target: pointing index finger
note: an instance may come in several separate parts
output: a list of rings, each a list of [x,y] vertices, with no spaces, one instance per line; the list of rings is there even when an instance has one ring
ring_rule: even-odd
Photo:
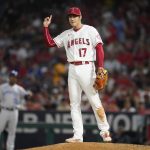
[[[50,18],[51,20],[52,16],[51,14],[49,18]]]

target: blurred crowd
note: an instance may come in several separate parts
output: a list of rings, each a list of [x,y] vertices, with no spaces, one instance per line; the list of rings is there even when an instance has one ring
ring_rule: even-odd
[[[0,84],[6,81],[8,77],[8,73],[11,69],[15,69],[19,71],[19,84],[23,85],[24,87],[33,91],[34,95],[26,104],[25,109],[28,110],[53,110],[66,111],[70,110],[69,101],[67,79],[68,66],[64,49],[52,48],[48,48],[44,42],[43,35],[43,28],[42,24],[44,17],[49,16],[51,13],[53,16],[50,28],[51,35],[54,37],[61,32],[69,27],[67,17],[65,13],[66,9],[71,6],[80,6],[83,16],[83,23],[96,27],[100,34],[104,43],[105,59],[104,67],[109,71],[109,80],[106,88],[102,91],[100,91],[100,96],[103,104],[107,112],[137,112],[143,114],[150,113],[150,35],[150,18],[149,14],[150,4],[148,0],[139,1],[125,0],[120,1],[118,0],[95,0],[94,3],[89,0],[66,0],[60,2],[52,0],[39,1],[33,0],[23,0],[19,1],[3,0],[0,6],[0,18],[1,22],[0,27]],[[82,111],[91,111],[90,105],[84,93],[82,94]]]

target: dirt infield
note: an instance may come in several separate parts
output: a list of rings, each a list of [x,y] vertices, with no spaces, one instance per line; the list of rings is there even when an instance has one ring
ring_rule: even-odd
[[[85,142],[81,143],[63,143],[57,144],[46,146],[39,147],[35,148],[30,148],[25,150],[150,150],[150,146],[138,145],[128,144],[108,143],[104,143],[88,142]]]

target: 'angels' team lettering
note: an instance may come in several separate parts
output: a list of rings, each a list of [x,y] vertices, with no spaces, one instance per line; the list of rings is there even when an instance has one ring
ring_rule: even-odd
[[[69,40],[67,45],[69,49],[71,46],[83,44],[88,45],[90,45],[89,39],[81,38],[74,38],[76,39]]]

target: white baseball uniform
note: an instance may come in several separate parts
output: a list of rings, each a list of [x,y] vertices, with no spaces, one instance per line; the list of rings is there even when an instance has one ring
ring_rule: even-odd
[[[93,109],[97,122],[98,126],[101,131],[108,131],[109,129],[109,125],[106,118],[106,116],[104,113],[104,121],[101,120],[96,112],[98,108],[102,106],[99,96],[98,92],[92,87],[96,77],[94,60],[95,62],[96,58],[96,52],[95,48],[98,43],[103,43],[101,38],[99,34],[95,28],[91,26],[87,25],[83,25],[82,28],[77,31],[75,31],[72,29],[67,30],[62,33],[53,39],[58,47],[65,47],[67,57],[67,61],[70,62],[69,67],[68,79],[69,93],[71,109],[71,113],[73,124],[74,134],[74,138],[83,140],[83,124],[82,120],[80,104],[81,102],[81,96],[82,90],[83,90],[88,98],[91,105]]]
[[[18,121],[18,106],[20,105],[21,101],[24,97],[24,96],[28,94],[28,92],[22,87],[16,84],[15,83],[12,87],[9,83],[5,83],[1,85],[0,86],[0,105],[1,109],[0,116],[0,136],[4,129],[6,129],[8,133],[7,143],[6,144],[7,150],[13,150],[14,148],[15,134]]]

